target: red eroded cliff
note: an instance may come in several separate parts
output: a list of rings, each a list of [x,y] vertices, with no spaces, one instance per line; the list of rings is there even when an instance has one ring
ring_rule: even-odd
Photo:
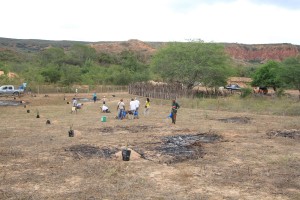
[[[253,44],[249,45],[245,44],[229,43],[224,44],[226,52],[230,55],[231,58],[247,62],[264,62],[268,60],[272,60],[281,61],[289,57],[295,56],[299,55],[300,51],[300,46],[296,45],[288,44]],[[95,43],[90,46],[94,48],[98,51],[113,53],[119,53],[125,50],[128,50],[136,52],[145,56],[146,59],[151,57],[155,53],[160,46],[167,44],[163,42],[159,43],[151,42],[153,43],[136,40],[131,40],[123,42],[117,42]]]
[[[251,45],[241,44],[225,44],[225,48],[227,52],[232,58],[245,61],[252,61],[263,62],[269,60],[274,60],[281,61],[285,59],[286,58],[295,56],[299,55],[300,46],[289,44],[255,44]]]

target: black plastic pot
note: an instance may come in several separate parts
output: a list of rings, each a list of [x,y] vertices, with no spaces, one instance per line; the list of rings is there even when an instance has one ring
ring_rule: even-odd
[[[69,131],[68,134],[69,132],[69,137],[74,137],[74,130],[69,130]]]
[[[30,110],[27,110],[27,113],[30,113]]]
[[[123,149],[122,151],[122,155],[123,161],[129,161],[130,159],[131,150]]]
[[[36,118],[40,118],[40,116],[41,115],[37,114]]]

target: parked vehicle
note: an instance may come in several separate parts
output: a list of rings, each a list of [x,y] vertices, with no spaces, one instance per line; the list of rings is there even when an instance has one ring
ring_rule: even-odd
[[[0,95],[11,95],[18,96],[23,93],[24,93],[24,89],[26,88],[20,86],[17,90],[13,85],[4,85],[0,87]]]
[[[227,85],[225,88],[229,90],[240,90],[241,88],[239,85],[235,84],[229,84],[231,85]]]

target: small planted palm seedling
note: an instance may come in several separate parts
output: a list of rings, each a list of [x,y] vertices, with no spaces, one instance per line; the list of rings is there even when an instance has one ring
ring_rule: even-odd
[[[40,110],[37,110],[37,114],[36,118],[40,118],[39,111]]]
[[[74,137],[74,130],[72,129],[73,125],[73,123],[70,127],[70,130],[68,131],[69,137]]]
[[[128,141],[125,148],[125,149],[122,150],[122,157],[123,161],[129,161],[130,159],[131,150],[128,149]]]

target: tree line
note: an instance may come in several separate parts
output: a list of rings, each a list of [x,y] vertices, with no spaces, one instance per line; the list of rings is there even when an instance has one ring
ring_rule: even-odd
[[[0,69],[6,73],[11,72],[18,74],[17,78],[11,79],[6,76],[0,76],[0,83],[5,84],[23,81],[34,84],[56,84],[64,86],[68,86],[74,84],[97,85],[127,85],[131,83],[152,80],[168,82],[178,82],[184,84],[187,88],[191,88],[196,85],[199,84],[209,88],[215,88],[226,85],[227,80],[229,76],[241,76],[253,78],[252,86],[261,86],[277,88],[294,88],[300,90],[300,57],[292,57],[280,62],[270,60],[263,64],[250,64],[246,66],[238,66],[226,53],[223,45],[215,43],[208,43],[198,40],[199,41],[179,42],[171,42],[164,46],[158,49],[156,53],[147,60],[137,52],[127,50],[120,53],[98,52],[93,48],[84,44],[75,44],[68,49],[64,49],[60,47],[49,47],[37,53],[19,53],[8,50],[4,50],[0,51]]]

